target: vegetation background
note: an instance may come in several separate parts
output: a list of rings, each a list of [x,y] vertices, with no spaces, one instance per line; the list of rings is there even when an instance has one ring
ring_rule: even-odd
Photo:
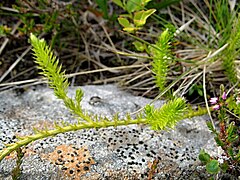
[[[208,125],[211,131],[215,134],[217,143],[225,150],[227,156],[233,158],[220,168],[224,171],[229,170],[233,174],[239,172],[240,151],[239,146],[239,121],[240,109],[239,105],[240,55],[240,26],[239,5],[236,1],[224,0],[136,0],[126,1],[114,0],[110,1],[104,0],[87,1],[81,0],[62,1],[56,0],[19,0],[13,1],[7,0],[1,2],[0,13],[1,18],[0,31],[0,91],[6,91],[10,89],[15,89],[20,93],[25,91],[27,87],[48,82],[45,78],[39,77],[38,70],[31,53],[31,46],[28,39],[31,33],[45,39],[59,58],[71,86],[76,86],[90,84],[118,83],[120,87],[137,95],[153,98],[171,98],[176,96],[185,97],[191,107],[192,112],[198,109],[205,108],[208,112],[212,120]],[[211,159],[207,153],[201,152],[201,160],[207,164]],[[211,97],[219,97],[216,101],[212,100],[211,105],[207,103]],[[212,173],[219,173],[219,165],[212,171],[208,170]],[[211,161],[211,165],[216,165],[216,161]]]

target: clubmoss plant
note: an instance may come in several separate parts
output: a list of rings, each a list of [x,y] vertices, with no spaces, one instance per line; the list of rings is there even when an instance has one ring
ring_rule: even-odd
[[[169,30],[168,28],[159,36],[158,40],[154,46],[156,47],[154,48],[151,47],[151,51],[153,55],[152,70],[154,74],[155,80],[156,85],[159,87],[160,91],[162,91],[165,89],[166,79],[167,77],[169,64],[170,64],[173,58],[171,52],[170,48],[171,46],[170,44],[174,37],[174,28],[170,28]]]
[[[62,122],[60,123],[55,123],[55,128],[50,130],[48,129],[42,130],[34,129],[34,134],[23,137],[18,137],[18,141],[12,144],[8,144],[4,149],[0,151],[0,161],[6,156],[12,152],[22,147],[27,145],[32,142],[40,139],[71,131],[76,131],[82,129],[97,128],[101,128],[113,126],[115,127],[117,126],[135,124],[149,124],[153,130],[161,130],[169,128],[173,128],[177,122],[184,118],[187,111],[186,101],[182,98],[176,98],[168,102],[160,108],[155,108],[149,105],[145,107],[145,112],[138,115],[134,120],[128,113],[125,119],[119,119],[118,115],[116,115],[111,119],[106,118],[84,112],[80,104],[83,96],[83,91],[80,89],[76,90],[76,94],[74,99],[67,96],[67,92],[69,84],[65,75],[64,70],[62,73],[61,67],[57,58],[53,53],[50,48],[43,39],[38,39],[35,35],[31,34],[30,41],[33,47],[33,54],[38,65],[38,68],[42,70],[41,74],[47,77],[50,88],[52,88],[56,97],[62,100],[67,108],[74,114],[78,117],[78,123],[74,124],[70,124]]]
[[[174,40],[174,34],[176,30],[174,26],[170,24],[168,24],[167,26],[166,24],[166,29],[159,35],[157,41],[153,44],[147,42],[133,35],[129,34],[129,35],[137,40],[137,41],[132,42],[135,47],[137,51],[142,51],[140,52],[146,51],[150,56],[153,61],[151,62],[152,68],[152,72],[155,79],[155,83],[161,92],[165,90],[166,81],[169,70],[169,65],[173,62],[174,58],[171,51],[171,44]]]

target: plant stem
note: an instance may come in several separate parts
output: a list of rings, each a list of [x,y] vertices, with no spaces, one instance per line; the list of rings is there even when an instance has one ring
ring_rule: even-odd
[[[38,131],[38,133],[28,136],[22,138],[18,138],[21,139],[17,142],[12,144],[6,145],[8,146],[4,149],[0,151],[0,161],[6,156],[15,150],[23,146],[25,146],[34,141],[44,138],[57,135],[58,134],[67,132],[71,131],[75,131],[83,129],[110,127],[112,126],[114,127],[123,125],[138,124],[146,124],[148,120],[144,119],[136,119],[134,120],[127,120],[111,121],[91,122],[85,122],[77,124],[70,125],[61,127],[61,126],[56,125],[56,128],[52,130],[48,130]]]

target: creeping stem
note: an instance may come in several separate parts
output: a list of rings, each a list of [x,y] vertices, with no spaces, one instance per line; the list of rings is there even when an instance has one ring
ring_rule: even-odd
[[[38,131],[38,133],[28,136],[21,138],[20,139],[20,140],[15,143],[7,145],[7,147],[0,151],[0,161],[5,157],[20,147],[25,146],[32,142],[40,139],[45,138],[52,136],[54,136],[58,134],[67,132],[80,130],[83,129],[98,128],[116,126],[126,125],[135,124],[146,124],[146,119],[137,119],[135,120],[127,120],[111,121],[91,122],[86,122],[79,124],[75,124],[67,126],[61,127],[63,126],[56,126],[56,128],[52,130],[46,130]]]

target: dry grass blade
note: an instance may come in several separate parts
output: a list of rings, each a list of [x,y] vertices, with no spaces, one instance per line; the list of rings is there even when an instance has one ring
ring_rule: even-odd
[[[10,67],[0,78],[0,82],[2,82],[4,79],[15,67],[22,59],[31,49],[31,46],[29,46],[22,54]]]
[[[206,75],[205,77],[206,73],[206,66],[204,66],[203,71],[203,85],[204,97],[205,103],[208,113],[209,116],[213,127],[215,130],[215,125],[213,121],[213,119],[211,115],[210,109],[209,109],[207,96],[206,87]]]
[[[133,69],[142,67],[142,65],[132,65],[128,66],[125,66],[115,67],[100,69],[87,71],[83,72],[78,72],[65,75],[67,76],[65,77],[69,78],[82,75],[90,74],[99,72],[103,72],[113,70],[118,70]],[[4,90],[6,87],[7,89],[15,86],[24,85],[24,87],[31,86],[33,82],[34,83],[40,84],[45,83],[47,83],[46,78],[42,78],[40,79],[32,79],[20,81],[6,83],[2,83],[1,82],[0,87],[5,87],[5,88],[1,90]],[[127,76],[129,75],[124,75]]]

